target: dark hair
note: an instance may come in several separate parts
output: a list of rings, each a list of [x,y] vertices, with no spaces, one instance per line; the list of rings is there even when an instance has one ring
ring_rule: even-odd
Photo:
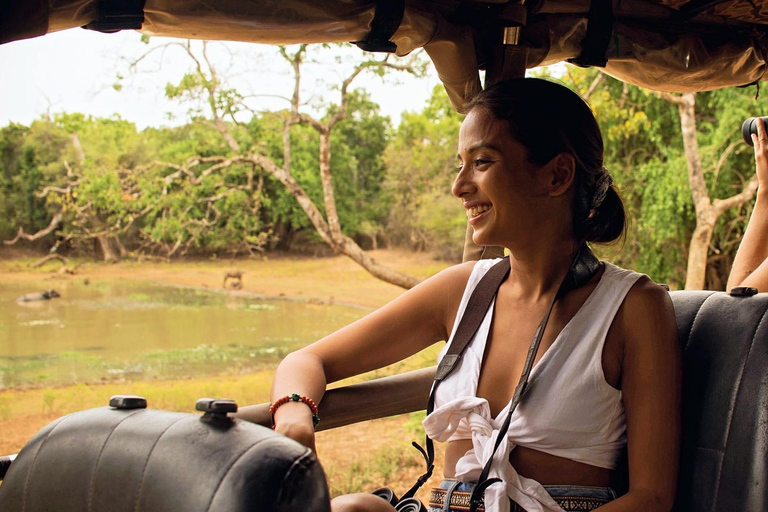
[[[572,210],[573,218],[573,231],[577,239],[589,242],[606,243],[619,239],[624,233],[626,226],[626,218],[623,203],[613,183],[609,172],[603,166],[603,141],[598,124],[588,104],[580,97],[565,86],[549,80],[534,78],[519,78],[496,83],[483,90],[461,109],[466,114],[475,107],[484,107],[497,119],[506,122],[511,135],[525,147],[529,161],[536,165],[543,165],[559,154],[565,152],[573,155],[576,165]]]

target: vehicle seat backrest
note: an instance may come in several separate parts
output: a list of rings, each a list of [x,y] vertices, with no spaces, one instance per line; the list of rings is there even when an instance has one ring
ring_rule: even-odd
[[[684,349],[682,457],[676,507],[677,512],[768,511],[768,322],[765,317],[768,306],[768,294],[760,294],[750,297],[735,297],[722,292],[676,291],[671,293],[675,309],[680,340]]]
[[[46,426],[27,443],[11,466],[0,488],[0,511],[117,512],[176,512],[329,511],[329,495],[324,475],[312,451],[262,426],[219,416],[217,421],[206,420],[197,415],[145,409],[125,410],[98,408],[67,415]]]

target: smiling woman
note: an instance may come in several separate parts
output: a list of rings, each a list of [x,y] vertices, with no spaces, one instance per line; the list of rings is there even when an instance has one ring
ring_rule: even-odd
[[[509,251],[509,258],[465,263],[441,272],[370,315],[285,358],[278,369],[272,391],[275,430],[311,447],[315,445],[311,403],[319,403],[328,383],[390,364],[441,340],[449,340],[442,352],[424,426],[429,438],[447,443],[443,483],[431,493],[430,510],[545,511],[578,510],[631,511],[663,511],[671,509],[677,475],[679,444],[680,356],[670,296],[646,277],[597,260],[585,244],[610,242],[623,236],[625,220],[621,200],[602,164],[603,144],[598,125],[586,103],[562,85],[538,79],[518,79],[491,85],[468,105],[459,136],[459,169],[452,189],[467,211],[477,244],[505,246]],[[393,510],[390,504],[376,496],[359,494],[335,498],[333,510]],[[610,486],[628,477],[628,485]],[[300,401],[284,400],[295,393]]]
[[[573,188],[569,179],[566,187],[554,191],[569,203],[573,233],[577,239],[600,243],[613,241],[622,236],[626,226],[623,206],[608,170],[603,167],[603,142],[598,125],[587,104],[566,88],[550,81],[530,79],[523,81],[513,81],[515,88],[494,88],[477,97],[463,109],[468,115],[461,129],[469,146],[460,149],[459,159],[462,160],[461,150],[473,154],[473,165],[486,168],[501,158],[506,158],[522,169],[517,179],[530,181],[523,186],[532,186],[546,197],[549,176],[535,171],[550,162],[555,165],[557,174],[553,179],[561,179],[573,171]],[[541,210],[542,202],[529,204],[528,215],[540,219],[546,218]],[[460,174],[454,185],[454,194],[463,198],[462,191],[456,188],[463,185]],[[465,208],[475,207],[474,203],[465,202]]]

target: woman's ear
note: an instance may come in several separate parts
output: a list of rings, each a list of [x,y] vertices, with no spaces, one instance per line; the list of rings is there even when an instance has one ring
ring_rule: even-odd
[[[550,172],[549,196],[559,196],[566,193],[571,187],[575,179],[575,168],[576,164],[573,155],[567,152],[563,152],[554,157],[547,166]]]

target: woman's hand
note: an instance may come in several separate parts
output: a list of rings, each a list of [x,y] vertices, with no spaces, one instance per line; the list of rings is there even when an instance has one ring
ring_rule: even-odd
[[[755,287],[762,293],[768,291],[768,144],[768,131],[762,119],[757,118],[757,134],[751,134],[755,154],[756,172],[758,182],[757,199],[741,243],[736,255],[727,284],[728,290],[736,286],[744,286]]]
[[[311,411],[307,404],[300,402],[288,402],[279,407],[275,413],[274,417],[275,425],[275,431],[290,438],[315,451],[315,434]]]
[[[751,134],[754,148],[756,165],[756,172],[758,179],[758,191],[768,192],[768,132],[762,118],[757,117],[757,134]]]

